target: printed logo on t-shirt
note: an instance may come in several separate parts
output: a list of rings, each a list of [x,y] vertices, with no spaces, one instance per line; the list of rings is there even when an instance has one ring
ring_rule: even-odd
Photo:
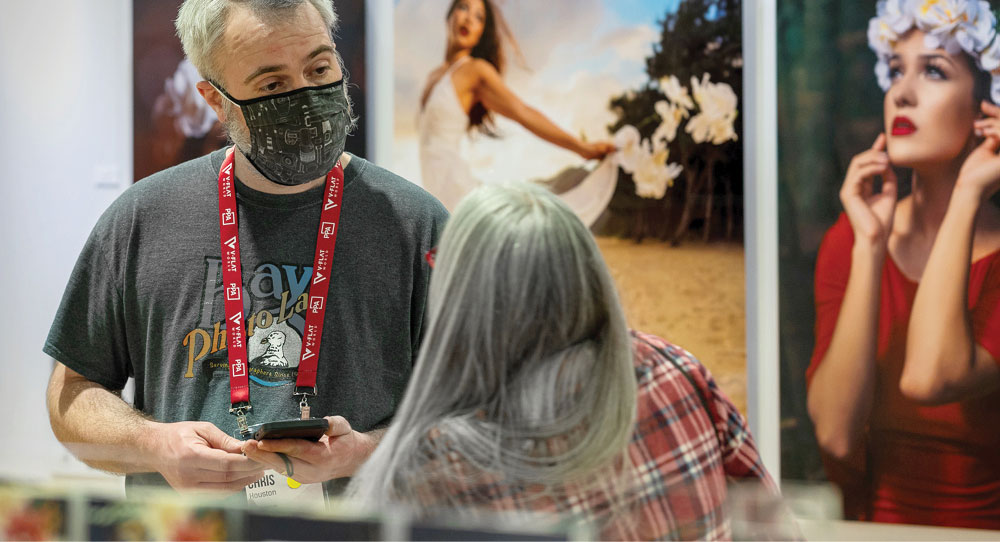
[[[323,299],[310,300],[306,289],[312,277],[312,267],[266,263],[256,267],[250,280],[241,288],[237,285],[223,285],[221,276],[222,260],[208,257],[205,261],[204,287],[199,321],[181,340],[187,356],[184,378],[226,378],[230,370],[227,352],[227,328],[224,318],[224,299],[241,300],[244,308],[243,334],[247,347],[248,366],[241,361],[239,370],[247,370],[251,381],[262,386],[276,386],[293,382],[297,375],[306,311],[318,304],[322,307]]]

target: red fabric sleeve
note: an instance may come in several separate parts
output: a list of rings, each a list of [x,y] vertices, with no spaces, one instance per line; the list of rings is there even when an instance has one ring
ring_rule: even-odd
[[[978,295],[972,305],[972,319],[973,331],[976,342],[988,351],[996,362],[1000,363],[1000,250],[987,257],[991,260],[975,267],[970,278],[970,285],[974,287],[977,282],[982,281]],[[984,274],[981,278],[977,276],[980,272]]]
[[[831,342],[850,274],[851,256],[854,240],[853,231],[845,214],[841,213],[837,221],[825,234],[818,253],[814,279],[814,295],[816,311],[815,332],[815,345],[809,366],[806,372],[807,386],[811,383],[812,377],[822,360]]]

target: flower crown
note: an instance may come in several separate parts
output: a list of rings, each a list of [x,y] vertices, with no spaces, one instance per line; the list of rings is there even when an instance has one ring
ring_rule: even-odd
[[[869,47],[878,55],[875,71],[879,85],[885,92],[891,85],[888,62],[893,47],[900,37],[914,27],[925,33],[925,45],[929,48],[944,48],[950,55],[963,51],[975,60],[980,69],[992,73],[990,96],[993,102],[1000,104],[1000,42],[997,38],[996,19],[987,0],[880,0],[877,4],[877,15],[870,20],[868,30]]]

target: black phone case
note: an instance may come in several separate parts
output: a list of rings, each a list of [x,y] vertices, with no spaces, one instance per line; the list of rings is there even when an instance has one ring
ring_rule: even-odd
[[[309,419],[297,419],[262,423],[250,427],[252,436],[255,440],[272,439],[282,439],[293,438],[316,441],[328,430],[329,424],[325,418],[311,418]]]

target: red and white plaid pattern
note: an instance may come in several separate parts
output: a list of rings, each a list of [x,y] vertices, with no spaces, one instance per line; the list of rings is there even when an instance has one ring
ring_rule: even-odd
[[[449,493],[446,501],[466,503],[474,509],[502,512],[558,513],[585,519],[597,527],[601,539],[656,540],[729,539],[733,536],[725,508],[728,482],[759,480],[768,491],[777,492],[776,486],[765,469],[743,416],[720,390],[708,370],[685,350],[655,336],[633,332],[634,361],[638,386],[636,423],[627,456],[631,464],[622,480],[583,487],[568,483],[552,492],[527,484],[504,483],[499,476],[478,472],[455,456],[447,458],[454,478],[434,481],[423,495],[429,501],[442,502],[440,491]],[[678,368],[690,375],[690,381]]]

